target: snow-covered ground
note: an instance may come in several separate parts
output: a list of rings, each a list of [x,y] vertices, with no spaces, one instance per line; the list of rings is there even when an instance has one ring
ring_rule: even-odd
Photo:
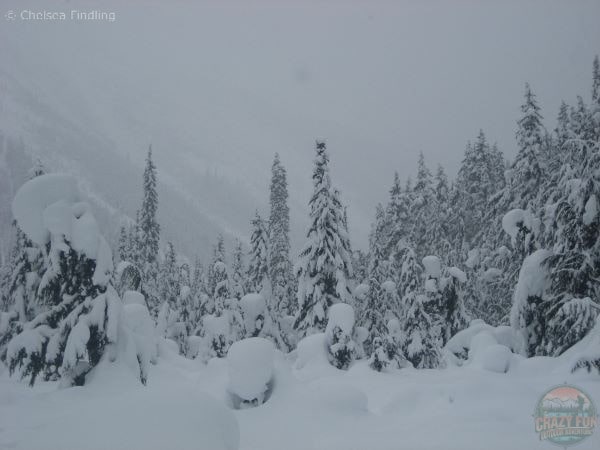
[[[581,388],[600,404],[600,384],[598,376],[585,373],[570,374],[563,358],[514,358],[507,374],[490,372],[475,364],[438,370],[403,369],[392,373],[379,373],[370,369],[365,361],[358,361],[346,372],[330,366],[324,352],[300,356],[277,354],[275,358],[273,393],[262,406],[238,410],[232,409],[227,359],[212,359],[208,364],[179,357],[163,344],[158,364],[151,367],[147,386],[142,386],[128,366],[103,362],[87,386],[59,389],[57,383],[39,383],[33,388],[8,377],[6,369],[0,374],[0,448],[29,450],[46,449],[186,449],[227,450],[239,448],[245,450],[295,450],[498,449],[534,449],[552,448],[551,444],[540,441],[534,430],[533,413],[537,401],[549,387],[567,382]],[[600,430],[577,447],[582,450],[600,448]],[[313,346],[323,337],[318,335],[312,338]]]

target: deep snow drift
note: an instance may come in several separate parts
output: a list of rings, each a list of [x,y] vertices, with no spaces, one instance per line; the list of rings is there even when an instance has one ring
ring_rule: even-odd
[[[381,373],[371,370],[365,360],[358,361],[347,371],[336,369],[328,362],[323,334],[312,335],[301,342],[297,351],[287,356],[275,351],[273,368],[274,380],[272,394],[263,405],[236,410],[231,407],[230,392],[232,385],[243,388],[235,378],[238,370],[249,362],[237,354],[232,365],[228,358],[210,360],[208,364],[179,357],[166,340],[161,342],[158,363],[151,366],[147,386],[143,387],[135,377],[135,371],[124,365],[103,362],[85,388],[58,389],[57,383],[40,383],[32,389],[8,377],[6,369],[0,375],[0,448],[31,450],[52,449],[115,449],[296,450],[499,449],[522,449],[551,448],[550,444],[540,441],[534,430],[533,411],[540,396],[550,387],[567,382],[581,388],[600,402],[600,381],[597,375],[580,372],[571,375],[569,368],[576,348],[559,358],[538,357],[527,359],[501,350],[513,339],[499,330],[478,323],[454,341],[454,345],[479,349],[459,366],[451,363],[445,370],[404,369]],[[247,347],[268,366],[270,352],[260,339],[240,345],[240,351]],[[576,448],[583,450],[600,448],[600,432],[595,433]],[[495,353],[509,359],[507,373],[500,357],[492,365],[488,358]],[[255,379],[257,387],[268,378],[270,372],[258,370]]]

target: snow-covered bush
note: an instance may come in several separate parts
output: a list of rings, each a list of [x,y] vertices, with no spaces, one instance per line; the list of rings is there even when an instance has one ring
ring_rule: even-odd
[[[337,303],[329,308],[328,320],[325,333],[330,362],[339,369],[347,369],[354,360],[356,355],[355,343],[352,338],[354,331],[354,310],[350,305],[343,303]]]
[[[375,370],[380,372],[385,369],[390,365],[391,361],[388,352],[388,343],[381,338],[377,337],[373,339],[372,347],[373,347],[371,356],[369,359],[369,366]]]
[[[515,288],[513,304],[510,318],[511,326],[522,333],[525,344],[525,348],[527,356],[534,356],[542,353],[542,344],[547,318],[547,306],[543,297],[550,281],[548,269],[544,263],[552,254],[546,250],[537,250],[525,259],[521,268],[517,284]]]
[[[382,371],[388,368],[400,368],[405,367],[409,364],[404,357],[401,352],[403,345],[403,337],[401,325],[398,319],[394,318],[388,321],[386,326],[387,330],[387,334],[383,337],[378,337],[373,340],[373,351],[369,360],[369,366],[375,370]]]
[[[244,323],[245,333],[245,337],[256,337],[260,335],[264,328],[267,314],[265,298],[262,295],[254,293],[244,295],[240,301],[240,306]]]
[[[222,358],[225,357],[231,344],[230,333],[230,325],[226,316],[205,315],[202,319],[202,328],[203,347],[202,352],[204,361],[214,357]]]
[[[523,350],[523,342],[521,334],[508,326],[502,326],[494,327],[477,318],[471,322],[469,327],[459,332],[449,340],[443,350],[444,356],[447,362],[454,365],[462,365],[468,362],[476,361],[483,367],[489,370],[505,372],[497,368],[504,367],[507,363],[507,353],[521,354]],[[488,350],[488,347],[501,346],[507,350]],[[495,366],[493,361],[497,355],[499,362]],[[505,360],[506,364],[500,362]]]
[[[229,379],[228,389],[231,395],[233,406],[237,409],[260,405],[268,399],[272,391],[273,383],[274,349],[273,343],[263,338],[255,337],[241,340],[233,344],[229,349],[227,356]]]

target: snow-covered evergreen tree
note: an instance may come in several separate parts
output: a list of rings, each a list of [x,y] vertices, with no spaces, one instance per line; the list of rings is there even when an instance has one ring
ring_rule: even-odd
[[[86,375],[99,363],[107,345],[117,341],[121,302],[109,281],[113,268],[110,248],[99,232],[90,207],[87,203],[79,202],[75,179],[65,175],[44,175],[28,182],[18,191],[13,204],[13,211],[19,225],[32,241],[45,249],[48,266],[43,275],[39,288],[39,303],[45,306],[45,310],[23,326],[23,330],[10,341],[7,348],[6,359],[11,373],[17,372],[31,384],[40,376],[47,380],[62,377],[65,383],[84,384]],[[33,211],[46,219],[45,226],[41,229],[38,222],[31,219]],[[42,192],[45,204],[40,210],[36,210],[37,199]]]
[[[276,154],[273,162],[270,189],[270,213],[268,227],[268,248],[269,274],[272,293],[272,304],[280,314],[291,314],[295,308],[295,303],[293,298],[294,290],[294,285],[290,255],[288,194],[286,170],[281,163],[279,155]]]
[[[172,310],[176,307],[178,298],[180,293],[180,273],[175,249],[172,243],[168,241],[165,257],[160,267],[159,278],[159,292],[161,301],[167,303]]]
[[[265,224],[263,220],[257,211],[254,218],[251,223],[252,229],[250,244],[249,262],[247,274],[247,292],[262,293],[265,288],[268,288],[269,284],[268,239],[268,233]]]
[[[210,293],[214,307],[213,311],[218,317],[222,314],[226,307],[227,302],[230,297],[230,283],[228,269],[225,260],[225,249],[223,236],[219,235],[217,242],[213,250],[213,259],[209,271],[209,279],[208,281]]]
[[[404,297],[406,313],[404,324],[404,330],[405,338],[403,350],[407,360],[410,361],[415,368],[435,368],[439,366],[441,360],[440,339],[436,325],[436,321],[430,315],[427,311],[427,303],[431,300],[425,295],[411,292]]]
[[[518,149],[517,156],[511,170],[511,182],[514,194],[518,194],[514,207],[535,211],[535,202],[544,176],[545,170],[543,158],[544,130],[540,108],[537,103],[536,98],[528,83],[525,87],[525,101],[521,108],[522,116],[518,121],[517,139]]]
[[[436,201],[432,175],[425,162],[422,151],[419,156],[416,181],[412,193],[411,211],[412,221],[412,227],[411,242],[413,242],[415,252],[418,256],[422,257],[430,253],[431,240],[429,241],[431,225],[433,221],[436,208]]]
[[[330,306],[340,301],[351,301],[348,283],[352,275],[350,244],[344,221],[344,211],[342,205],[336,199],[332,189],[329,171],[329,159],[325,142],[317,142],[315,164],[313,172],[313,194],[309,202],[310,212],[310,225],[307,234],[307,241],[300,253],[299,260],[296,266],[296,272],[298,279],[298,310],[294,327],[301,336],[325,329],[327,313]]]
[[[394,180],[389,192],[390,196],[386,210],[387,234],[388,232],[385,254],[388,258],[394,251],[399,242],[404,239],[405,240],[409,238],[412,228],[412,224],[410,211],[411,205],[411,198],[408,189],[402,189],[398,173],[396,171],[394,175]]]
[[[234,245],[232,256],[231,275],[231,290],[232,296],[239,301],[245,294],[244,287],[246,285],[245,276],[244,257],[242,244],[240,240],[236,238]]]
[[[494,192],[495,187],[493,166],[490,148],[484,133],[481,129],[474,145],[468,144],[465,153],[457,178],[457,186],[460,190],[460,206],[465,229],[464,238],[468,243],[472,243],[481,228],[489,199]]]
[[[392,278],[390,262],[386,256],[388,230],[385,211],[380,203],[376,209],[376,218],[370,238],[368,281],[369,288],[365,303],[360,307],[361,315],[361,322],[369,332],[369,337],[365,343],[365,351],[370,354],[373,348],[372,344],[376,337],[385,338],[387,331],[386,324],[389,319],[397,316],[399,308],[399,302],[395,283]]]
[[[141,208],[139,214],[139,233],[138,248],[142,278],[142,292],[145,297],[151,313],[156,317],[160,304],[159,295],[159,291],[157,283],[159,268],[159,262],[158,258],[160,239],[160,226],[157,221],[158,200],[156,167],[152,158],[152,148],[150,145],[147,155],[145,168],[143,176],[143,199]]]

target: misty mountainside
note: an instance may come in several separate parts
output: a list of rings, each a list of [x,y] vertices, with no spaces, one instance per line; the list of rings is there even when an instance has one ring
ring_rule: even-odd
[[[78,102],[76,110],[70,110],[68,105],[48,104],[46,93],[3,70],[0,74],[0,132],[2,136],[0,144],[0,170],[2,174],[2,197],[6,196],[8,201],[2,203],[3,210],[8,208],[12,197],[25,178],[25,173],[37,158],[54,171],[70,173],[76,176],[96,209],[98,219],[110,241],[115,241],[121,223],[135,219],[134,212],[141,198],[141,186],[139,178],[143,159],[136,160],[117,148],[116,144],[96,127],[89,126],[91,111],[85,109],[85,101]],[[170,149],[155,148],[155,153],[161,162],[161,183],[159,189],[162,201],[159,215],[166,236],[180,248],[190,249],[191,254],[207,252],[211,240],[220,232],[230,235],[244,236],[247,220],[258,202],[251,192],[240,184],[230,181],[206,168],[197,172],[193,167],[201,167],[190,162],[188,170],[184,164],[169,164]],[[3,225],[10,225],[10,211],[1,212]],[[147,151],[147,142],[141,142],[137,145]]]

